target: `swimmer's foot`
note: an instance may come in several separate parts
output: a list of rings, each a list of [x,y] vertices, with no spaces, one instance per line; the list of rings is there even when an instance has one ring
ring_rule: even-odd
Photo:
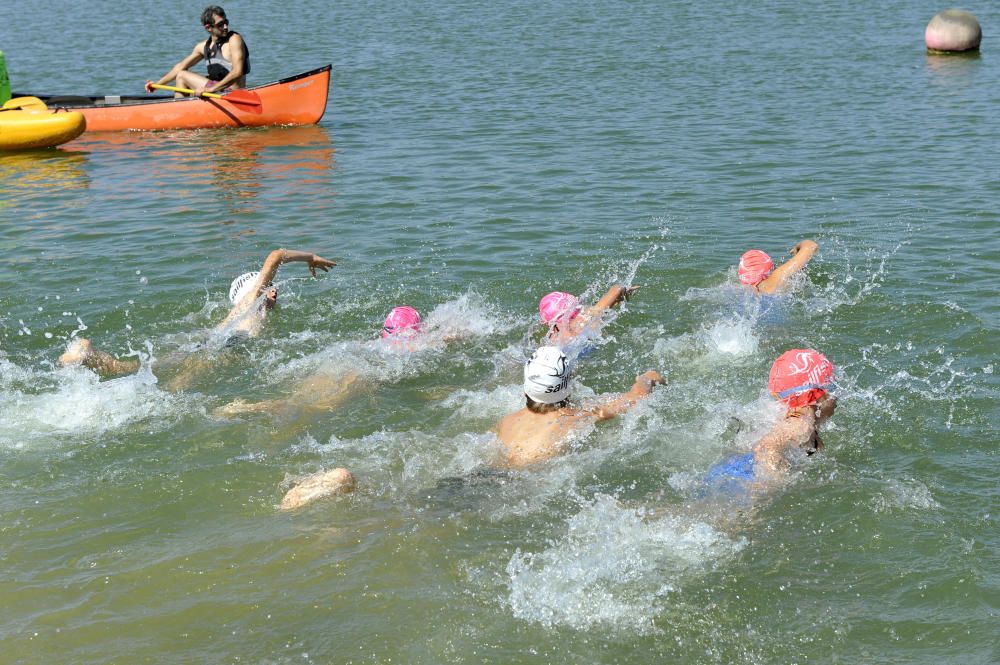
[[[349,493],[355,489],[356,482],[352,474],[346,468],[337,468],[330,471],[322,472],[308,477],[295,486],[284,496],[280,505],[280,510],[294,510],[322,497]]]
[[[138,360],[118,360],[106,352],[94,349],[90,341],[84,338],[79,338],[71,343],[59,358],[58,363],[63,366],[84,366],[96,372],[104,378],[114,376],[133,373],[139,370],[140,364]]]
[[[92,344],[88,339],[82,338],[73,340],[68,346],[66,350],[58,359],[58,363],[63,366],[67,366],[84,365],[89,358],[93,355],[93,349]]]

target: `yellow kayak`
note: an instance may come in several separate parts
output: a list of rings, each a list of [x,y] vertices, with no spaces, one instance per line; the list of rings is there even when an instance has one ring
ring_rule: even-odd
[[[51,112],[42,101],[34,97],[19,97],[7,101],[0,110],[0,151],[42,148],[57,146],[76,138],[86,130],[86,120],[81,112]]]

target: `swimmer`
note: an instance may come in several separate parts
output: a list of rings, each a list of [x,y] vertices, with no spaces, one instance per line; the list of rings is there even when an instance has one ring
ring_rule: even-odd
[[[286,436],[297,430],[303,415],[331,410],[356,395],[372,383],[360,381],[361,377],[356,371],[340,375],[317,373],[305,379],[288,398],[267,400],[253,403],[238,399],[216,410],[216,416],[232,416],[250,413],[266,413],[277,414],[293,411],[300,415],[299,422],[281,433]],[[345,494],[355,490],[356,482],[354,476],[345,467],[310,475],[298,483],[284,495],[280,505],[281,510],[295,510],[323,497]],[[410,306],[399,306],[390,311],[383,324],[382,338],[393,345],[401,344],[409,351],[416,337],[422,333],[422,320],[418,311]]]
[[[277,249],[270,252],[259,271],[243,274],[232,281],[229,294],[233,306],[224,320],[214,328],[215,332],[227,334],[231,340],[258,335],[267,314],[277,304],[278,288],[271,283],[281,264],[291,262],[305,262],[314,278],[318,269],[326,271],[337,264],[312,253],[293,250]],[[132,359],[124,360],[116,358],[106,352],[95,349],[90,341],[84,338],[79,338],[70,343],[58,361],[63,366],[82,365],[91,369],[103,377],[133,373],[139,370],[139,360]],[[180,384],[187,384],[187,380],[181,380]],[[186,385],[175,385],[179,389]]]
[[[550,326],[546,342],[566,350],[578,339],[596,334],[600,330],[602,316],[605,312],[623,301],[627,301],[641,287],[637,285],[631,286],[615,285],[594,305],[586,308],[581,306],[577,298],[569,293],[557,291],[548,294],[539,301],[539,312],[542,323]],[[586,353],[586,348],[571,355],[579,356]]]
[[[361,391],[374,385],[373,380],[363,381],[360,373],[355,371],[339,372],[320,371],[304,378],[288,397],[254,402],[237,399],[215,410],[216,416],[229,417],[251,413],[267,413],[286,416],[306,416],[312,413],[325,412],[336,408],[346,401],[358,395]],[[418,311],[411,306],[399,306],[390,311],[383,324],[382,339],[393,348],[411,351],[418,349],[418,340],[422,333],[422,320]],[[444,343],[451,339],[445,338]]]
[[[571,376],[566,355],[556,346],[543,346],[535,352],[525,366],[523,387],[526,400],[526,407],[504,417],[497,426],[497,436],[504,448],[504,464],[511,468],[519,468],[554,457],[567,451],[569,436],[594,423],[623,414],[649,395],[655,385],[664,383],[663,377],[655,371],[648,371],[638,376],[629,391],[615,397],[607,398],[597,405],[589,408],[574,408],[569,406]]]
[[[737,272],[740,283],[751,287],[756,293],[769,295],[776,293],[785,286],[792,275],[800,271],[813,257],[818,249],[818,244],[811,240],[803,240],[790,250],[791,258],[779,267],[774,268],[774,263],[770,256],[761,250],[753,249],[746,252],[741,256]]]
[[[387,315],[383,325],[382,338],[394,342],[402,342],[413,339],[422,332],[422,320],[418,311],[410,306],[397,306]]]
[[[818,434],[819,425],[833,415],[837,401],[829,392],[833,386],[833,365],[822,353],[809,349],[794,349],[785,352],[775,360],[769,374],[768,387],[772,395],[787,407],[785,415],[753,447],[752,452],[732,457],[712,467],[706,475],[706,482],[711,486],[748,488],[749,483],[762,484],[780,477],[786,473],[790,465],[790,458],[798,454],[809,456],[822,449],[823,444]]]

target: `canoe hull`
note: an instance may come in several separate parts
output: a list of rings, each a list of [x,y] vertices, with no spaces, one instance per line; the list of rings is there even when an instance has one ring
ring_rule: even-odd
[[[225,99],[179,98],[156,96],[134,97],[64,97],[37,95],[54,111],[69,110],[81,112],[86,118],[87,132],[138,130],[196,129],[234,127],[254,127],[274,125],[305,125],[318,123],[325,112],[328,98],[331,65],[327,66],[274,82],[247,89],[259,96],[260,104],[243,104],[230,102]]]
[[[57,146],[76,138],[86,130],[86,120],[83,114],[75,112],[50,113],[48,110],[11,110],[0,112],[0,151],[39,149]]]

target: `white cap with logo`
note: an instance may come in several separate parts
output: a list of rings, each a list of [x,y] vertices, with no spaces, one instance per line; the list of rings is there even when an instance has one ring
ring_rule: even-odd
[[[536,350],[524,367],[524,383],[523,388],[526,395],[536,402],[547,404],[553,404],[565,400],[570,395],[570,386],[571,374],[568,367],[567,356],[556,346],[543,346]]]
[[[233,280],[229,292],[230,301],[234,304],[238,303],[244,297],[248,290],[254,286],[260,273],[257,271],[242,274]]]

